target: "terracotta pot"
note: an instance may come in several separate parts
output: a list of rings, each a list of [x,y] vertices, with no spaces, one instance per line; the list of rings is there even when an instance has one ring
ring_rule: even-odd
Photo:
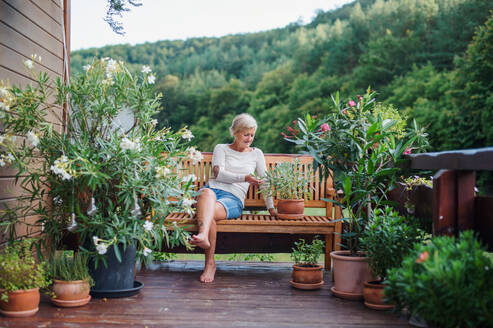
[[[55,298],[51,298],[52,303],[58,306],[65,307],[73,307],[80,306],[84,305],[88,303],[91,297],[89,294],[90,290],[90,286],[88,282],[84,280],[70,281],[54,280],[52,289],[56,296]]]
[[[293,287],[301,289],[316,289],[320,288],[323,284],[323,273],[321,265],[311,266],[307,266],[293,265],[292,278],[291,283]]]
[[[333,263],[334,286],[330,289],[334,295],[341,298],[353,300],[359,300],[363,299],[363,292],[364,282],[373,280],[366,257],[364,256],[350,256],[350,251],[335,251],[330,253]],[[364,255],[359,252],[358,254]]]
[[[299,219],[303,218],[304,214],[304,199],[283,199],[278,201],[277,205],[278,217],[282,219]]]
[[[6,316],[11,317],[26,317],[34,315],[39,309],[40,295],[39,288],[33,288],[33,289],[13,291],[8,293],[8,302],[0,301],[0,313]],[[0,295],[4,293],[4,291],[0,291]]]
[[[363,290],[364,297],[364,304],[369,308],[377,310],[390,310],[395,306],[392,304],[387,304],[383,301],[384,297],[384,289],[385,285],[383,285],[381,279],[376,281],[369,281],[364,283],[364,292]]]

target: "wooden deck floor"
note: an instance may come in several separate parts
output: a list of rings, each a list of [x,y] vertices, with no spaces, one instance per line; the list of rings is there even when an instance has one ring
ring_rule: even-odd
[[[39,311],[34,317],[10,319],[0,316],[0,327],[188,327],[339,327],[343,328],[364,327],[408,327],[407,320],[388,312],[380,312],[367,309],[362,302],[346,301],[332,296],[330,292],[330,273],[325,273],[325,283],[322,289],[315,291],[302,291],[292,288],[289,283],[291,272],[290,263],[251,263],[219,262],[215,282],[211,284],[201,284],[198,280],[203,265],[202,261],[177,261],[167,264],[161,264],[138,273],[137,280],[143,282],[145,286],[138,295],[126,298],[114,299],[94,299],[87,305],[79,308],[63,309],[52,306],[46,297],[42,297]]]

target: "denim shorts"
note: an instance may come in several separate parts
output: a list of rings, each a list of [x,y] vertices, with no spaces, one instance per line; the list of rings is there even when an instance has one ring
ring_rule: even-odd
[[[207,184],[202,188],[207,188],[212,190],[216,196],[216,201],[222,204],[225,209],[226,213],[226,219],[232,219],[237,218],[241,216],[243,209],[243,204],[240,199],[231,193],[220,189],[212,188]]]

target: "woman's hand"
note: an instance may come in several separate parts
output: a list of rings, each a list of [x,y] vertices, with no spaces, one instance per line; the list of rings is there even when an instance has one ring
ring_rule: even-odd
[[[271,216],[276,217],[277,217],[277,213],[278,214],[275,208],[272,208],[268,209],[268,210]]]
[[[258,179],[251,175],[246,175],[245,178],[245,182],[247,182],[255,186],[260,186],[265,181],[262,179]]]

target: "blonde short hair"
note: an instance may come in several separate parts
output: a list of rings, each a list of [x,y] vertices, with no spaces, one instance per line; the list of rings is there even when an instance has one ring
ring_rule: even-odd
[[[255,119],[250,115],[246,113],[243,113],[238,115],[233,119],[232,124],[230,128],[230,134],[233,136],[237,133],[243,130],[250,129],[252,128],[257,129],[257,123]]]

